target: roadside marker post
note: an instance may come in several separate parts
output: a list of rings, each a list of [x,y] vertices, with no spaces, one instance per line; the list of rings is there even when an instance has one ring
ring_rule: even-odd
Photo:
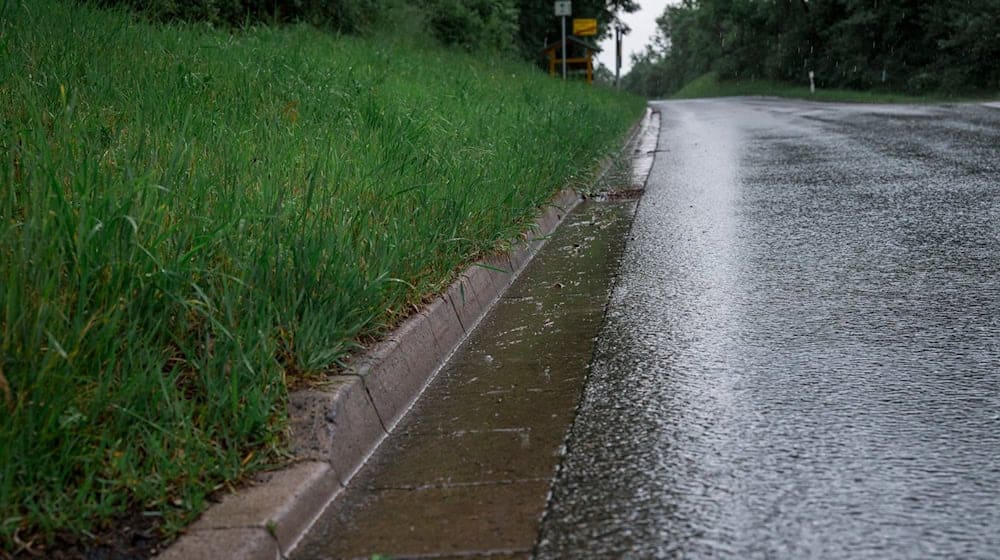
[[[567,76],[566,63],[567,54],[566,49],[566,18],[572,14],[572,2],[569,0],[557,0],[554,4],[554,9],[556,17],[561,17],[562,33],[562,73],[563,79],[565,82]]]

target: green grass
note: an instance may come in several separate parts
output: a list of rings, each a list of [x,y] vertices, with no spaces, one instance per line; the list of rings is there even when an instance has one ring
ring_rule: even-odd
[[[42,544],[63,533],[81,536],[102,532],[125,510],[160,519],[168,535],[203,510],[207,494],[251,472],[283,461],[288,380],[325,371],[346,355],[358,338],[385,330],[428,294],[441,290],[463,264],[506,243],[531,222],[537,209],[560,187],[588,182],[596,160],[616,146],[645,103],[641,99],[554,80],[522,64],[478,59],[383,36],[366,39],[335,37],[308,27],[253,28],[230,34],[199,25],[153,26],[120,12],[105,12],[58,0],[0,0],[0,468],[0,547],[10,550],[32,537]]]
[[[968,100],[970,98],[944,95],[927,95],[917,96],[881,91],[862,91],[818,88],[813,94],[807,85],[797,85],[765,80],[753,80],[721,81],[716,73],[709,72],[693,80],[670,97],[674,99],[684,99],[735,96],[771,96],[806,99],[833,102],[880,103],[921,103]]]

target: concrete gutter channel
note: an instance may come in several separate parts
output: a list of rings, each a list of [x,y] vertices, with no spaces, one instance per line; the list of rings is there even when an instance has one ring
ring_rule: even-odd
[[[157,557],[167,560],[234,559],[267,560],[286,558],[330,504],[338,497],[419,398],[428,385],[513,283],[554,231],[582,200],[580,194],[568,189],[557,194],[522,242],[509,252],[470,266],[444,293],[367,352],[350,361],[344,375],[331,376],[320,388],[299,391],[289,395],[293,449],[297,462],[281,470],[260,475],[253,486],[227,496],[204,513],[181,538]],[[633,129],[623,150],[632,162],[632,190],[642,190],[653,162],[659,130],[659,114],[649,110]],[[610,160],[604,167],[605,175],[611,170]]]

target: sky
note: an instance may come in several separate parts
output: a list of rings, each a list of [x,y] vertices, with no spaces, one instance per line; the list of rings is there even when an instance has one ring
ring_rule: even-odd
[[[663,13],[666,6],[671,3],[676,3],[676,0],[638,0],[640,7],[639,11],[629,14],[624,14],[622,20],[631,28],[631,32],[623,37],[622,76],[626,74],[631,65],[630,54],[644,51],[646,46],[652,42],[657,28],[655,20]],[[603,50],[598,56],[599,61],[614,73],[615,47],[614,36],[600,43]]]

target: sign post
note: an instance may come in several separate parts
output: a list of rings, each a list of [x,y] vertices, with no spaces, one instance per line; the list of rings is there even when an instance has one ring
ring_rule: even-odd
[[[564,82],[567,76],[566,65],[567,54],[566,49],[566,18],[572,14],[572,4],[570,0],[557,0],[554,4],[554,9],[556,17],[561,17],[562,31],[562,74]]]

